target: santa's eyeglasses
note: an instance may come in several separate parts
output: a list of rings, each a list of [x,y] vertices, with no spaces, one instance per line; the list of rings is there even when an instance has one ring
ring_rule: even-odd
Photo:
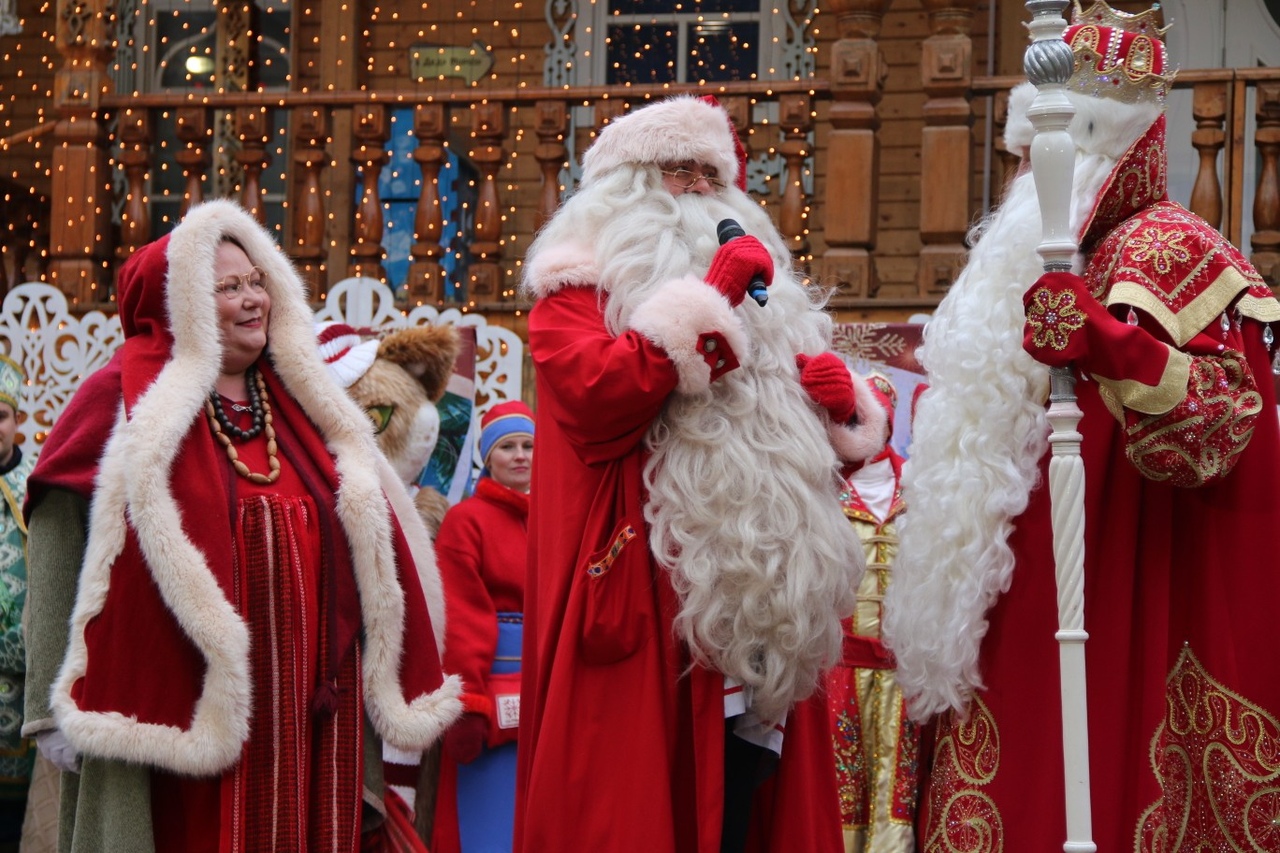
[[[672,170],[661,169],[662,174],[670,178],[677,187],[684,190],[692,189],[700,180],[705,180],[714,190],[721,190],[726,187],[726,183],[716,175],[709,175],[699,171],[695,171],[684,168],[679,168]]]

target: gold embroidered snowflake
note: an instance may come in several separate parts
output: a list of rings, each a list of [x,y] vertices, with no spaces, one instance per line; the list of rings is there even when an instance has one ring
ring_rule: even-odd
[[[1130,238],[1131,244],[1129,254],[1135,262],[1150,262],[1158,274],[1168,274],[1176,264],[1185,264],[1191,260],[1191,252],[1183,243],[1187,236],[1186,232],[1173,228],[1165,230],[1156,225],[1150,225],[1140,233]]]
[[[1067,348],[1071,335],[1085,325],[1085,314],[1077,307],[1075,295],[1072,291],[1057,292],[1043,287],[1033,293],[1027,306],[1026,319],[1032,330],[1032,341],[1037,348],[1050,347],[1061,352]]]

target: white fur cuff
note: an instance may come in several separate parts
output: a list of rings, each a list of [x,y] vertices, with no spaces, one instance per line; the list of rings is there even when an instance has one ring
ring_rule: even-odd
[[[882,451],[889,437],[888,414],[875,395],[866,379],[850,371],[855,393],[856,407],[856,424],[850,425],[833,423],[829,428],[831,441],[839,457],[846,462],[858,462],[873,458]]]
[[[714,379],[743,362],[747,348],[746,334],[727,299],[697,276],[689,275],[664,284],[634,311],[629,327],[664,350],[675,365],[679,375],[678,391],[685,394],[695,394],[706,390]]]

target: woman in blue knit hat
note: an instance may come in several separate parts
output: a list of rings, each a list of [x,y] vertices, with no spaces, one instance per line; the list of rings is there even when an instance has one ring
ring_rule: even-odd
[[[470,850],[510,850],[514,812],[516,736],[519,714],[519,679],[527,547],[527,523],[533,452],[534,415],[524,403],[512,400],[493,407],[481,419],[480,451],[483,467],[474,495],[455,506],[445,515],[435,545],[447,603],[445,671],[463,676],[465,713],[445,735],[432,845],[433,853],[465,853]]]

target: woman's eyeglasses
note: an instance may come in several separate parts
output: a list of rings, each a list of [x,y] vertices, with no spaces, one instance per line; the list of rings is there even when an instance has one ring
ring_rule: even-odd
[[[225,276],[215,287],[215,292],[229,300],[237,297],[249,290],[256,294],[261,294],[265,291],[266,274],[255,266],[248,273]]]
[[[678,168],[674,170],[661,170],[663,175],[669,177],[678,188],[685,190],[692,189],[699,180],[705,179],[712,188],[718,190],[725,189],[726,183],[716,175],[708,175],[704,173],[683,168]]]

